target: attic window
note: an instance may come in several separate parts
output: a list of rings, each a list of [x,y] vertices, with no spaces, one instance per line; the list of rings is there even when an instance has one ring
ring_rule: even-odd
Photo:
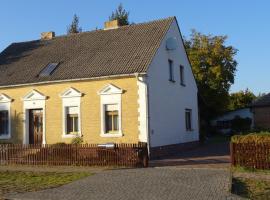
[[[50,76],[52,73],[56,68],[59,64],[60,63],[50,63],[40,72],[39,76],[42,77]]]

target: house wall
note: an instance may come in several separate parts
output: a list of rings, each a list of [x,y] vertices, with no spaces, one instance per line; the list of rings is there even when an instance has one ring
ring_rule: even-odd
[[[252,109],[254,117],[254,126],[257,127],[261,128],[270,129],[270,107],[256,107],[252,108]]]
[[[155,56],[149,68],[147,79],[148,87],[149,109],[150,143],[151,147],[155,147],[167,145],[198,141],[199,137],[198,116],[197,87],[190,65],[188,61],[176,21],[174,21],[171,26],[162,42],[160,47]],[[192,131],[187,131],[185,124],[185,109],[192,109]],[[171,37],[175,37],[177,42],[177,48],[174,50],[166,50],[166,40]],[[174,66],[174,75],[175,81],[174,83],[169,81],[169,71],[168,60],[173,60]],[[182,86],[180,83],[180,65],[183,65],[185,74],[184,77],[186,86]]]
[[[0,94],[3,93],[14,99],[11,103],[11,114],[12,118],[11,125],[12,138],[9,140],[1,140],[0,142],[4,142],[23,143],[23,134],[25,114],[23,110],[23,104],[22,97],[34,89],[47,96],[48,97],[45,102],[46,132],[46,143],[50,144],[54,143],[63,142],[69,143],[71,139],[62,137],[63,129],[63,122],[62,99],[59,95],[69,88],[72,87],[84,94],[81,98],[81,130],[85,143],[99,143],[114,142],[119,143],[123,142],[128,143],[138,142],[138,133],[139,135],[138,126],[138,91],[137,78],[126,78],[106,80],[96,80],[80,82],[71,82],[52,84],[29,86],[25,87],[5,88],[7,89],[0,88]],[[124,90],[122,97],[122,130],[124,135],[122,137],[114,138],[109,138],[101,137],[100,96],[96,93],[110,83]]]

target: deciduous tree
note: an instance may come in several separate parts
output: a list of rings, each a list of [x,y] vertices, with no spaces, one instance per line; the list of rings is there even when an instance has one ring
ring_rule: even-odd
[[[241,91],[233,93],[230,94],[230,99],[229,110],[233,110],[246,107],[250,105],[256,98],[256,96],[248,89],[244,90],[246,91]]]
[[[185,39],[185,44],[186,48],[198,86],[200,96],[204,103],[200,105],[201,117],[205,119],[208,119],[228,109],[229,102],[229,90],[231,86],[234,82],[234,78],[237,64],[235,57],[237,50],[232,46],[226,44],[227,36],[221,36],[205,35],[193,30],[191,34],[189,39]]]

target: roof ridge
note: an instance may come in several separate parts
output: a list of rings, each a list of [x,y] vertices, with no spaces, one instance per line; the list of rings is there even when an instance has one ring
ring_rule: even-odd
[[[70,34],[60,35],[56,36],[53,38],[49,40],[45,40],[39,39],[25,41],[19,42],[14,42],[10,44],[21,44],[31,42],[48,41],[60,38],[71,37],[79,36],[80,35],[87,34],[95,32],[104,31],[115,31],[121,29],[137,26],[142,25],[146,25],[148,24],[155,23],[163,21],[172,20],[176,18],[175,16],[171,16],[169,17],[163,18],[150,21],[143,22],[132,24],[127,25],[118,27],[117,29],[111,29],[107,30],[101,29],[91,30],[78,33]]]

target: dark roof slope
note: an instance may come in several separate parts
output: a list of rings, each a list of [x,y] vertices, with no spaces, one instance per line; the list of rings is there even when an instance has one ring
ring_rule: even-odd
[[[51,40],[39,40],[12,44],[3,51],[0,55],[0,86],[42,82],[60,80],[98,77],[112,75],[116,75],[138,73],[146,72],[149,65],[174,18],[172,17],[165,19],[152,22],[126,26],[117,29],[109,30],[100,30],[65,36],[56,37]],[[50,63],[60,63],[52,75],[45,77],[38,77],[40,71]]]
[[[251,106],[253,107],[270,106],[270,93],[268,94],[267,94],[259,98],[253,102]]]

